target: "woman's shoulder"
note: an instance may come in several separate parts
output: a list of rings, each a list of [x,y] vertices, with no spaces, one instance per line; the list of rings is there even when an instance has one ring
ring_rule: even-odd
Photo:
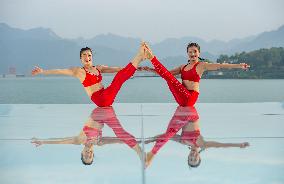
[[[70,67],[69,69],[72,71],[75,76],[78,76],[78,74],[82,73],[84,70],[82,67]]]
[[[205,70],[206,70],[206,66],[207,67],[209,63],[207,62],[202,62],[204,61],[201,62],[199,61],[196,66],[196,68],[200,70],[200,69]]]
[[[70,67],[69,69],[73,71],[73,72],[77,72],[81,70],[83,70],[83,68],[81,67]]]
[[[204,148],[206,147],[206,141],[205,143],[204,139],[202,135],[199,135],[196,142],[199,147]]]
[[[74,143],[75,144],[79,145],[83,143],[84,142],[86,138],[82,136],[78,136],[73,139]]]
[[[97,69],[101,72],[103,69],[109,67],[106,65],[97,65],[95,66],[96,68]]]
[[[182,70],[189,64],[183,64],[179,66],[180,70]]]
[[[197,64],[197,66],[204,66],[208,65],[208,62],[201,61],[200,63],[200,60]]]

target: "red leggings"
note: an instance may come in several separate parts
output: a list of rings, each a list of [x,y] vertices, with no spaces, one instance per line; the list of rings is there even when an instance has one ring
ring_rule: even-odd
[[[129,63],[126,67],[119,71],[115,76],[112,82],[109,87],[105,88],[106,89],[102,88],[101,90],[97,91],[92,94],[91,99],[96,105],[100,107],[104,107],[111,106],[113,103],[118,92],[125,81],[127,80],[135,73],[136,69],[132,64],[133,63]]]
[[[134,147],[137,143],[134,136],[124,130],[116,116],[116,115],[113,108],[111,107],[96,107],[98,108],[94,109],[91,115],[91,118],[99,123],[104,124],[104,123],[108,125],[113,131],[118,138],[130,147]]]
[[[183,127],[188,123],[195,121],[199,119],[199,116],[195,108],[196,107],[184,107],[180,106],[176,109],[175,113],[170,121],[166,131],[167,132],[163,134],[158,137],[157,138],[156,142],[151,152],[154,154],[157,154],[158,150],[160,150],[163,145],[171,138]]]
[[[164,66],[160,63],[156,57],[154,57],[151,61],[154,67],[156,72],[163,78],[166,80],[170,90],[172,93],[177,103],[181,106],[194,106],[198,98],[199,94],[198,92],[193,90],[189,90],[180,83]]]

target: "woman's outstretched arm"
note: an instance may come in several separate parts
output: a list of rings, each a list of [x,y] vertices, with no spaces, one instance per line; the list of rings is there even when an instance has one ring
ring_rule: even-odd
[[[78,136],[76,136],[74,137],[57,138],[52,138],[44,139],[32,138],[32,139],[31,143],[35,145],[36,147],[40,146],[44,144],[81,144],[80,140],[79,140]]]
[[[112,67],[104,65],[99,65],[97,66],[96,66],[99,71],[100,69],[101,73],[116,73],[123,69],[123,67]]]
[[[223,69],[241,69],[246,70],[251,66],[245,63],[236,64],[222,63],[203,63],[203,66],[204,70],[210,70],[208,71]]]
[[[109,144],[123,144],[125,143],[116,137],[102,137],[102,138],[98,144],[100,146],[106,145]]]
[[[175,68],[169,71],[171,74],[175,75],[179,75],[181,73],[181,69],[182,65],[180,66]],[[152,72],[156,74],[159,74],[154,70],[156,69],[146,66],[145,67],[141,67],[141,70],[144,71]]]
[[[45,70],[37,66],[31,71],[32,75],[36,75],[40,74],[47,75],[61,75],[76,76],[76,74],[79,68],[77,67],[66,69],[57,69],[49,70]]]
[[[205,141],[204,143],[204,147],[207,148],[212,148],[210,147],[219,148],[224,148],[235,147],[244,148],[249,146],[249,143],[248,142],[238,143],[222,143],[214,141]]]

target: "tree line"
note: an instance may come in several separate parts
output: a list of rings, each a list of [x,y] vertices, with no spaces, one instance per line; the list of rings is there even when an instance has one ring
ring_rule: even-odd
[[[284,47],[273,47],[269,49],[261,49],[249,52],[245,52],[237,53],[231,56],[225,55],[220,55],[216,62],[221,63],[243,63],[243,62],[248,64],[252,67],[247,71],[243,71],[235,69],[227,70],[219,70],[221,71],[211,73],[211,72],[206,73],[205,78],[238,78],[261,79],[284,79]]]

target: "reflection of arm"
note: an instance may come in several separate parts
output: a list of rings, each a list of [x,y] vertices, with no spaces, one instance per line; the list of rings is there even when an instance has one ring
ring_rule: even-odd
[[[211,148],[209,147],[220,148],[224,148],[235,147],[244,148],[250,145],[249,144],[249,143],[246,142],[242,143],[223,143],[212,141],[208,141],[204,142],[205,149],[206,148]]]
[[[81,142],[77,136],[73,137],[69,137],[61,138],[56,138],[40,139],[35,139],[37,138],[32,139],[32,143],[36,145],[37,146],[44,144],[81,144]]]
[[[176,134],[176,135],[171,138],[171,140],[172,140],[181,144],[186,145],[188,145],[186,143],[181,140],[181,136]]]
[[[163,135],[165,134],[160,134],[158,135],[157,135],[153,137],[145,138],[145,144],[148,144],[154,142],[158,140],[158,136],[159,137]]]
[[[101,141],[97,144],[100,146],[108,144],[123,144],[124,142],[119,139],[115,137],[102,137]]]

